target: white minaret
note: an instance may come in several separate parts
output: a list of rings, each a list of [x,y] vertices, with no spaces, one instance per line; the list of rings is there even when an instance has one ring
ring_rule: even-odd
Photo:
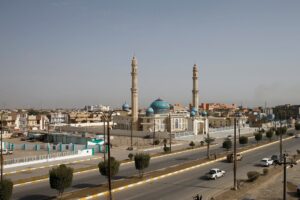
[[[132,69],[131,75],[132,77],[132,81],[131,96],[131,100],[132,118],[132,122],[133,130],[137,130],[138,128],[138,92],[138,83],[137,70],[138,64],[137,66],[137,61],[135,57],[135,55],[132,60],[132,65],[131,63]]]
[[[193,88],[192,93],[193,97],[192,98],[192,106],[198,110],[199,108],[199,97],[198,82],[198,68],[196,64],[194,64],[193,69]]]

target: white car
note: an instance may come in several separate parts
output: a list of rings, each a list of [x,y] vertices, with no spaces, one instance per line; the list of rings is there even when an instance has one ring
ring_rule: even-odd
[[[262,164],[260,165],[267,167],[273,164],[273,160],[269,158],[263,158],[260,163]]]
[[[216,179],[225,175],[225,171],[223,170],[221,170],[217,168],[212,168],[207,174],[207,178],[210,179]]]

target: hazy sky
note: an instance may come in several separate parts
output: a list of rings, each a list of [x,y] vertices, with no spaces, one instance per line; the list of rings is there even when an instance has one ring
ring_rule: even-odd
[[[85,0],[34,0],[0,0],[0,107],[78,107],[91,104],[101,104],[119,106],[126,102],[130,103],[130,73],[132,56],[136,55],[138,62],[140,106],[146,107],[159,96],[171,103],[182,103],[186,105],[191,102],[192,90],[192,68],[194,63],[198,63],[200,76],[199,80],[200,102],[218,102],[242,104],[246,106],[263,105],[266,100],[271,105],[288,103],[300,104],[300,1],[296,0],[281,1],[277,0],[219,1],[210,0],[204,1],[147,0],[121,0],[117,1]]]

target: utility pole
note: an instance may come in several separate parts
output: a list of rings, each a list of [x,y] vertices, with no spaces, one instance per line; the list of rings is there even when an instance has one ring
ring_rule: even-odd
[[[234,178],[233,182],[234,180],[234,188],[232,189],[237,190],[237,180],[236,176],[237,170],[237,165],[236,152],[237,154],[236,150],[237,152],[236,145],[236,126],[237,120],[235,116],[234,119],[234,145],[233,160],[233,172],[234,170],[233,177],[234,175],[233,179]]]
[[[154,119],[154,126],[153,139],[153,146],[155,146],[155,142],[154,144],[155,140],[155,133],[156,129],[155,118]]]
[[[170,129],[170,133],[169,137],[171,138],[169,138],[170,142],[169,140],[170,151],[171,153],[172,136],[172,127],[171,118],[171,114],[169,114],[169,119]]]
[[[284,174],[283,189],[283,200],[286,200],[286,188],[287,182],[286,178],[287,180],[286,175],[286,163],[287,165],[286,160],[286,154],[283,155],[284,163],[283,162],[284,166],[283,164],[284,170]]]
[[[130,150],[133,150],[133,121],[131,118],[131,132],[130,145]]]
[[[111,164],[110,149],[110,130],[109,123],[111,116],[109,116],[109,119],[106,115],[107,125],[107,133],[108,149],[108,179],[109,195],[109,200],[112,200],[112,193],[111,178]]]
[[[282,163],[282,155],[283,157],[282,150],[282,132],[283,134],[282,127],[282,117],[280,114],[280,130],[279,128],[280,134],[280,160]]]
[[[3,112],[1,112],[1,185],[4,185],[2,184],[3,182],[3,148],[2,150],[3,142],[3,137],[2,139],[3,135]]]
[[[106,141],[106,118],[104,122],[104,127],[103,131],[104,137],[103,136],[104,142],[104,162],[106,159],[106,148],[107,150]]]

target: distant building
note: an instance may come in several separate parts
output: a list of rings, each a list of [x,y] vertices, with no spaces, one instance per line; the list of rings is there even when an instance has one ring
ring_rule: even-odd
[[[279,120],[281,119],[283,120],[291,118],[296,119],[298,119],[300,115],[300,105],[293,105],[287,104],[285,105],[280,105],[273,108],[273,114],[275,115],[275,119]]]
[[[69,115],[65,113],[59,112],[54,112],[56,113],[51,113],[50,116],[51,116],[50,119],[50,123],[53,124],[65,124],[69,123]]]

